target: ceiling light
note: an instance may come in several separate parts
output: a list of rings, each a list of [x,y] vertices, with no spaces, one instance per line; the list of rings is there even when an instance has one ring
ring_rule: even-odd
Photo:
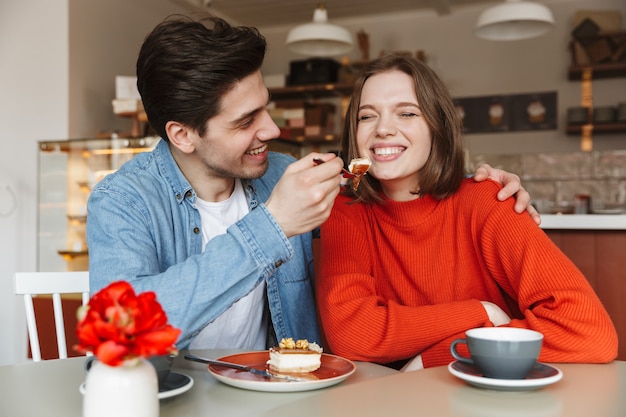
[[[486,10],[479,16],[474,33],[480,38],[491,40],[506,41],[527,39],[542,35],[548,32],[554,24],[554,18],[550,9],[546,6],[542,4],[518,0],[507,0],[503,3],[492,7]]]
[[[323,5],[319,5],[314,11],[313,22],[295,27],[288,33],[286,44],[291,51],[302,55],[322,57],[327,57],[345,54],[352,50],[353,46],[353,39],[351,33],[345,28],[332,24],[328,23],[327,12]]]

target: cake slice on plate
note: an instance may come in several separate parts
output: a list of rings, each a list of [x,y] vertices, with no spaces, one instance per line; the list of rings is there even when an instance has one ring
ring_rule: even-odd
[[[281,373],[306,373],[316,371],[321,365],[321,360],[322,348],[316,343],[309,343],[306,339],[294,341],[293,338],[283,338],[277,347],[270,348],[269,352],[270,356],[268,363],[270,371]]]

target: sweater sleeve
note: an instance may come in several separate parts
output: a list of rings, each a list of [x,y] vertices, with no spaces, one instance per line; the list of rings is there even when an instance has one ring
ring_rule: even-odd
[[[376,283],[372,273],[372,263],[378,246],[365,225],[372,224],[372,219],[367,219],[367,209],[360,205],[348,205],[346,198],[340,196],[336,200],[332,215],[321,227],[321,259],[317,290],[319,311],[328,345],[333,353],[355,360],[387,363],[412,357],[447,338],[460,337],[466,329],[492,325],[479,300],[464,300],[432,305],[408,306],[379,296]],[[449,359],[449,352],[442,353],[442,360]]]
[[[481,250],[490,275],[498,284],[507,298],[517,304],[521,317],[513,319],[507,326],[529,328],[540,332],[545,336],[539,360],[547,362],[570,362],[603,363],[615,359],[617,355],[617,335],[613,323],[601,302],[584,276],[539,227],[535,225],[529,217],[516,215],[511,211],[512,201],[502,204],[493,204],[483,211],[484,218],[482,226],[476,224],[476,244]]]

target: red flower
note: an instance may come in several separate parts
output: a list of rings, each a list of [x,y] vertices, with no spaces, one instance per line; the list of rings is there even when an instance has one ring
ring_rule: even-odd
[[[129,359],[176,353],[175,343],[181,332],[167,323],[167,316],[157,300],[154,292],[150,291],[136,295],[131,285],[123,280],[111,284],[93,295],[86,307],[79,309],[79,322],[77,326],[79,345],[75,346],[76,350],[82,353],[93,352],[100,361],[111,366],[117,366]]]

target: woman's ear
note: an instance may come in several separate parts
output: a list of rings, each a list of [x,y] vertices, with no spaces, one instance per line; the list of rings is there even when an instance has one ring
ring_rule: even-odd
[[[178,122],[170,121],[166,123],[165,129],[170,143],[182,152],[187,154],[192,153],[195,149],[194,141],[193,140],[195,133],[192,129]]]

